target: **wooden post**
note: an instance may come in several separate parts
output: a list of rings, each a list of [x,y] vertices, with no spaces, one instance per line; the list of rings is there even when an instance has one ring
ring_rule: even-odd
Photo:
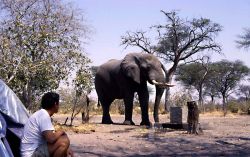
[[[188,127],[188,133],[193,134],[199,134],[199,131],[201,131],[199,124],[199,112],[198,107],[195,101],[189,101],[191,102],[187,102],[188,110],[188,115],[187,119]]]

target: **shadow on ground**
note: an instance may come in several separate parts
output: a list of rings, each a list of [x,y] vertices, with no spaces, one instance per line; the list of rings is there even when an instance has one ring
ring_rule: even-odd
[[[111,147],[107,145],[103,144],[102,148],[95,149],[95,146],[83,146],[85,147],[77,146],[73,146],[76,152],[77,156],[95,156],[102,157],[125,156],[130,157],[147,156],[151,157],[172,156],[191,156],[195,157],[206,156],[227,156],[231,157],[240,156],[250,156],[250,139],[245,137],[233,137],[221,138],[209,139],[209,137],[191,135],[180,133],[180,137],[168,137],[167,133],[163,134],[158,132],[159,133],[152,133],[144,134],[141,136],[133,136],[133,140],[142,141],[141,145],[131,148],[127,146],[123,147],[119,145],[116,145]],[[134,130],[130,128],[122,132],[117,130],[110,133],[123,133]],[[149,147],[145,146],[149,144]]]

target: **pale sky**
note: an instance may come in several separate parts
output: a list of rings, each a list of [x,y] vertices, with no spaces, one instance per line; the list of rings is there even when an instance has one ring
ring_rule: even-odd
[[[227,59],[233,61],[238,59],[241,60],[250,67],[250,50],[241,50],[236,47],[235,40],[237,40],[237,35],[242,34],[244,28],[250,27],[250,0],[187,0],[189,1],[181,0],[74,0],[73,2],[78,7],[83,10],[86,16],[87,22],[91,26],[94,31],[90,36],[89,44],[85,46],[86,51],[93,62],[93,65],[99,65],[110,59],[121,59],[128,53],[134,51],[140,52],[140,49],[135,47],[127,49],[120,45],[122,36],[128,31],[145,30],[149,30],[149,27],[156,24],[165,24],[166,17],[159,11],[162,10],[167,11],[179,10],[179,15],[183,18],[188,18],[186,19],[205,17],[223,26],[223,30],[218,36],[217,40],[222,46],[224,55],[213,55],[211,60],[216,61],[223,59]]]

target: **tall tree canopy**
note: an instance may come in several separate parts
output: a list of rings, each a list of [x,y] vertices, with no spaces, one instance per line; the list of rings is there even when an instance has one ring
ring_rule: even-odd
[[[125,36],[122,36],[122,44],[126,46],[136,46],[140,48],[144,51],[148,53],[155,53],[167,62],[173,63],[168,72],[166,82],[170,83],[179,63],[183,61],[191,61],[194,55],[205,50],[207,51],[209,50],[221,53],[221,48],[219,44],[215,42],[215,38],[222,28],[219,24],[213,22],[209,19],[205,18],[194,18],[190,20],[186,20],[186,18],[181,18],[176,11],[169,12],[161,11],[165,15],[166,19],[166,24],[155,25],[150,28],[154,29],[157,33],[156,42],[152,42],[147,36],[145,31],[127,32]],[[167,89],[166,94],[165,109],[168,110],[168,105],[169,89]],[[151,44],[153,43],[158,43],[155,45]]]
[[[248,76],[249,74],[249,68],[240,61],[231,62],[226,60],[221,60],[223,61],[216,62],[211,65],[212,67],[212,76],[208,78],[211,85],[212,83],[213,88],[215,88],[221,95],[223,99],[223,107],[225,114],[226,112],[226,104],[227,98],[235,88],[239,85],[240,81],[244,79],[244,77]]]
[[[57,88],[61,80],[65,79],[69,76],[70,72],[79,68],[88,70],[89,58],[83,52],[82,39],[86,39],[89,29],[87,25],[85,25],[83,15],[81,11],[70,4],[65,4],[61,1],[53,0],[0,0],[1,9],[0,16],[1,16],[0,23],[0,77],[8,83],[21,98],[27,107],[31,106],[31,101],[35,96],[40,94],[45,91],[52,90]]]
[[[246,48],[246,49],[250,48],[250,28],[246,29],[244,29],[244,31],[243,35],[241,35],[239,36],[239,40],[236,41],[236,43],[237,43],[239,48]]]
[[[196,62],[195,63],[185,64],[180,65],[177,70],[176,73],[176,80],[181,82],[184,86],[189,87],[193,87],[198,91],[199,97],[199,106],[200,104],[203,108],[204,110],[203,103],[203,85],[209,73],[209,65]]]

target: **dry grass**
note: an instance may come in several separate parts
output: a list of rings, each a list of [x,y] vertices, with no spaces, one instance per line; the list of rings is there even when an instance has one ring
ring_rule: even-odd
[[[71,131],[77,133],[81,133],[88,134],[92,132],[96,132],[95,131],[96,126],[93,124],[81,124],[77,126],[64,125],[59,123],[58,123],[54,125],[56,131],[57,130],[62,130],[66,132],[70,132]]]
[[[226,116],[223,115],[225,114],[221,111],[214,111],[210,112],[200,113],[200,116],[207,117],[229,117],[233,118],[237,115],[235,113],[227,112]]]

